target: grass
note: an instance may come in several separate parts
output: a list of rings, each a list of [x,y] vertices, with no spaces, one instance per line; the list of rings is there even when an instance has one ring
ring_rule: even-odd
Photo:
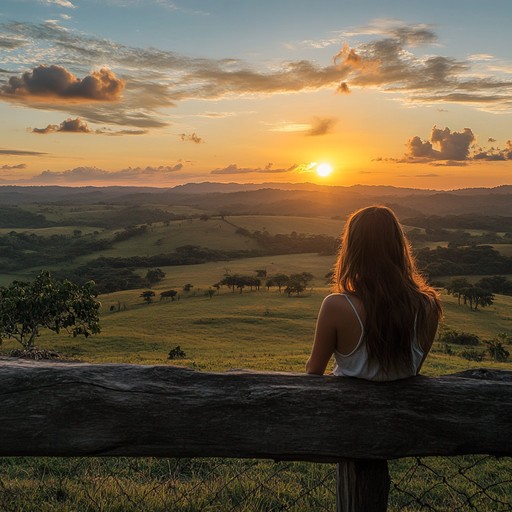
[[[234,261],[164,268],[168,276],[154,290],[158,296],[160,291],[172,288],[179,290],[180,300],[143,303],[138,289],[101,296],[102,334],[87,339],[73,338],[42,333],[39,345],[59,350],[63,357],[97,363],[120,362],[185,366],[203,371],[224,371],[235,368],[302,372],[311,347],[317,312],[323,298],[329,292],[323,277],[333,264],[333,258],[308,254],[254,258]],[[0,510],[11,511],[138,511],[250,511],[289,510],[304,512],[335,509],[333,465],[218,459],[163,459],[137,458],[0,458]],[[471,501],[479,511],[511,510],[510,459],[479,458],[471,456],[458,458],[406,459],[391,462],[392,479],[403,492],[393,488],[389,510],[419,510],[422,499],[440,511],[463,510],[469,505],[464,496],[474,496]],[[273,289],[232,293],[225,289],[211,299],[204,295],[205,289],[221,279],[225,272],[251,274],[258,269],[266,269],[269,274],[308,271],[315,276],[312,289],[300,297],[289,298]],[[501,332],[512,332],[512,297],[497,296],[493,306],[474,312],[459,304],[454,297],[442,296],[445,312],[444,325],[452,329],[475,333],[486,340]],[[511,363],[472,362],[448,353],[436,342],[422,373],[432,376],[456,372],[476,367],[511,368]],[[206,229],[218,221],[197,221],[186,227],[195,230],[194,236],[207,236]],[[168,352],[178,345],[185,351],[185,359],[168,360]],[[164,226],[157,225],[149,231],[155,240],[162,236]],[[6,339],[1,351],[6,354],[16,345]],[[137,242],[134,238],[122,250],[135,251]],[[181,291],[185,283],[192,283],[195,287],[188,293]],[[508,484],[495,485],[506,479]],[[172,222],[170,228],[179,230]]]

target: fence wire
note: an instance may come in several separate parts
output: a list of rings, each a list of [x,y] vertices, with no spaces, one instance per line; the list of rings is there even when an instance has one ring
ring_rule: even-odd
[[[334,511],[336,507],[336,486],[334,465],[297,462],[277,462],[266,460],[223,459],[97,458],[27,458],[0,458],[0,511],[5,512],[254,512],[309,512]],[[475,511],[481,512],[512,511],[512,459],[487,456],[413,458],[390,461],[391,487],[388,511],[447,511],[452,512]]]

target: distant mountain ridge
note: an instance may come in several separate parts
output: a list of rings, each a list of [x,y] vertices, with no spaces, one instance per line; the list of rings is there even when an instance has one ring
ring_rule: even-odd
[[[379,185],[330,186],[307,183],[275,183],[249,184],[205,182],[201,183],[190,183],[170,188],[108,186],[104,187],[16,186],[0,186],[0,205],[20,205],[33,203],[142,205],[146,204],[179,205],[193,206],[210,213],[325,216],[345,215],[355,209],[372,204],[386,204],[394,208],[398,215],[434,214],[438,215],[457,214],[499,215],[512,216],[512,184],[489,188],[471,188],[446,191],[405,188]]]

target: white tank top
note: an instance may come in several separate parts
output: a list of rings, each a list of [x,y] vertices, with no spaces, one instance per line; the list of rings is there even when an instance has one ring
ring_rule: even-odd
[[[414,335],[411,342],[412,360],[411,369],[393,370],[385,374],[377,362],[369,360],[366,344],[364,341],[364,325],[353,303],[347,294],[339,294],[345,297],[352,308],[361,326],[361,334],[355,349],[345,356],[336,350],[334,351],[335,365],[332,375],[348,377],[354,377],[374,381],[391,381],[410,377],[416,375],[424,355],[424,352],[418,344],[416,330],[416,321],[414,328]]]

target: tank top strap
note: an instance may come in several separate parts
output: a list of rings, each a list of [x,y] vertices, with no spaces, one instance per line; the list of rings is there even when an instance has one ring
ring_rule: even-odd
[[[364,332],[364,325],[358,312],[355,306],[350,298],[347,294],[340,294],[344,296],[352,308],[358,320],[361,327],[362,333]]]

